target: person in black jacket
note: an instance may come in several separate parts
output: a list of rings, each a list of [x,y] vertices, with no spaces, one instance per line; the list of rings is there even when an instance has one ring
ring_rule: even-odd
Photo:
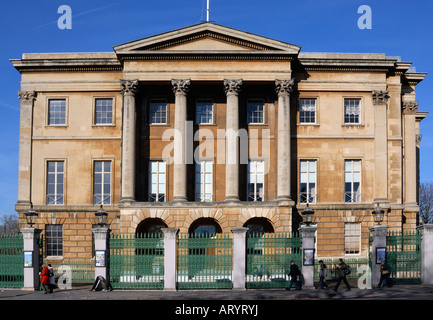
[[[291,260],[290,263],[290,269],[289,276],[291,277],[289,285],[286,289],[286,290],[290,291],[291,288],[294,282],[296,284],[296,288],[297,290],[301,290],[301,283],[299,279],[298,281],[298,276],[302,275],[301,274],[301,273],[298,266],[295,264],[293,260]]]

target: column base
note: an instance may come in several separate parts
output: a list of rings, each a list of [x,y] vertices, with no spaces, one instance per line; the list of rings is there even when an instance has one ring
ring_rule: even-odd
[[[173,202],[188,202],[188,199],[186,197],[182,196],[176,196],[174,197],[173,198]]]
[[[231,196],[230,197],[226,197],[224,201],[225,202],[240,202],[240,201],[239,197]]]

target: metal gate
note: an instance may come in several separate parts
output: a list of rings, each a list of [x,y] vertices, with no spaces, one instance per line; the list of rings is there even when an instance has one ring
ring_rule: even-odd
[[[232,280],[233,262],[233,240],[229,234],[217,234],[212,236],[205,234],[198,235],[188,234],[180,234],[178,240],[178,282],[177,280],[178,289],[231,289],[233,286]]]
[[[164,283],[164,242],[163,235],[159,233],[152,233],[148,234],[128,234],[124,235],[120,234],[111,234],[109,245],[110,250],[109,273],[109,279],[114,289],[163,289]]]
[[[268,288],[287,287],[290,280],[288,274],[290,270],[290,261],[293,260],[298,266],[301,271],[302,268],[301,255],[302,240],[300,234],[286,233],[267,233],[263,234],[249,234],[247,237],[247,249],[246,284],[247,288]]]
[[[0,287],[5,288],[22,288],[24,284],[24,263],[23,242],[23,238],[22,234],[18,234],[8,235],[4,234],[0,236]]]
[[[391,268],[391,277],[395,284],[421,284],[421,231],[417,230],[397,231],[390,231],[387,235],[387,248],[386,259]]]

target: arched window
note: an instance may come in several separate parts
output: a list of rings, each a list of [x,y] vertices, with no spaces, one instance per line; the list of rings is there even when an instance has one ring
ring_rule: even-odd
[[[245,222],[244,227],[248,228],[247,234],[253,234],[274,233],[274,229],[271,223],[268,219],[256,217],[257,218],[252,218]]]
[[[217,221],[212,218],[199,218],[192,223],[189,229],[189,233],[195,235],[204,235],[213,236],[218,233],[222,233],[222,230],[220,226]]]
[[[158,218],[148,218],[144,220],[137,226],[136,233],[137,234],[145,234],[158,233],[162,233],[161,229],[163,228],[167,228],[167,226],[164,222],[164,221]]]

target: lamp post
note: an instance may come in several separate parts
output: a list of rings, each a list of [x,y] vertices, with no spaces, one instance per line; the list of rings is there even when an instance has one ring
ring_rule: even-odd
[[[375,222],[379,225],[380,225],[382,221],[383,223],[385,212],[379,205],[378,203],[376,208],[372,213],[373,217]]]
[[[25,214],[27,223],[31,229],[32,228],[33,228],[34,223],[35,224],[34,220],[38,215],[38,213],[34,210],[32,202],[31,205],[29,209],[27,210]]]
[[[101,204],[100,208],[95,214],[95,215],[97,219],[97,224],[102,227],[107,225],[107,218],[108,214],[104,211],[102,204]]]
[[[312,224],[313,220],[313,216],[315,212],[310,208],[308,202],[306,208],[302,211],[303,219],[304,223],[308,226]]]

